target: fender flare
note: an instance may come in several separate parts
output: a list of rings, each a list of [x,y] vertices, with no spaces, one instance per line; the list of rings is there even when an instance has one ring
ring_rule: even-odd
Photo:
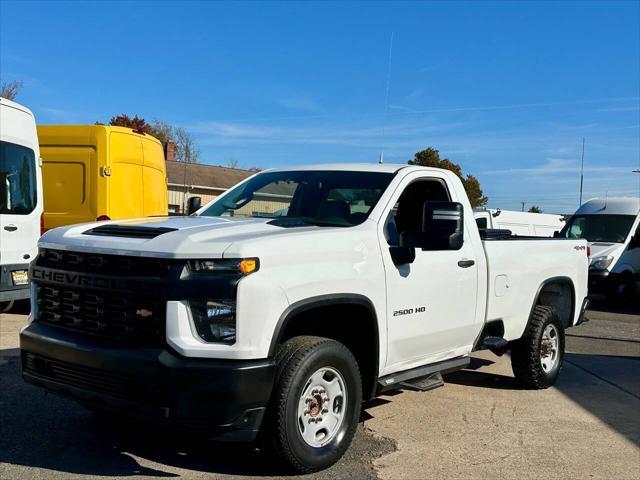
[[[571,277],[561,276],[556,277],[551,277],[543,281],[538,288],[531,308],[529,317],[524,331],[526,331],[531,321],[535,307],[538,305],[539,298],[542,291],[548,285],[557,283],[567,285],[570,287],[571,295],[571,316],[568,324],[565,328],[572,327],[575,320],[576,310],[576,293],[575,286]]]
[[[375,356],[372,370],[373,372],[372,384],[375,389],[379,373],[380,349],[380,342],[378,318],[375,308],[371,300],[364,295],[356,294],[341,293],[339,294],[329,294],[310,297],[291,304],[281,315],[274,329],[269,349],[269,358],[273,357],[285,331],[291,320],[300,314],[317,308],[335,305],[357,305],[365,307],[370,312],[373,322],[374,346]],[[365,396],[368,394],[364,392]]]

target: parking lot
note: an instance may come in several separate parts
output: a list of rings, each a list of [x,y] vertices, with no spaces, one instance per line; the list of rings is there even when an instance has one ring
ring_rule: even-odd
[[[568,332],[565,365],[556,387],[543,391],[524,391],[514,383],[507,355],[501,358],[485,352],[475,355],[470,368],[447,376],[445,386],[429,393],[400,392],[382,397],[366,406],[354,444],[337,466],[308,478],[587,478],[640,479],[640,315],[638,309],[616,309],[601,304],[587,314],[591,321]],[[284,472],[256,448],[214,444],[144,424],[101,420],[71,401],[50,395],[21,381],[17,332],[26,321],[25,312],[0,315],[0,478],[116,478],[120,477],[247,478],[276,477]]]

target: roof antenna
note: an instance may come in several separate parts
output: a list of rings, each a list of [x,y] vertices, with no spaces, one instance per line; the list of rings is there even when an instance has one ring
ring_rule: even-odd
[[[584,168],[584,161],[585,141],[585,137],[583,137],[582,148],[581,166],[580,185],[580,199],[579,206],[583,205],[582,204],[583,190]]]
[[[387,119],[390,87],[391,71],[392,50],[393,46],[394,32],[391,32],[390,43],[389,48],[387,76],[386,82],[385,103],[384,117],[383,121],[382,134],[382,140],[384,143],[385,132]],[[382,149],[381,150],[379,160],[379,164],[384,164],[384,155]]]

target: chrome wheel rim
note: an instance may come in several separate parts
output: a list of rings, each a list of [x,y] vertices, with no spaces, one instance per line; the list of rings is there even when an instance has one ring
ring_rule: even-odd
[[[331,442],[337,435],[344,421],[347,402],[347,391],[344,379],[338,371],[330,367],[322,367],[310,376],[306,383],[298,402],[297,421],[299,431],[305,443],[314,448],[320,448]]]
[[[542,368],[545,373],[550,373],[555,367],[558,361],[559,355],[559,337],[557,328],[552,324],[548,324],[544,330],[541,343],[540,352],[540,360]]]

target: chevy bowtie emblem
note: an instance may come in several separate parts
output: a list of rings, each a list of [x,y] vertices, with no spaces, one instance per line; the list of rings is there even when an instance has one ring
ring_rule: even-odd
[[[153,315],[153,312],[147,309],[143,308],[136,310],[136,315],[145,318]]]

